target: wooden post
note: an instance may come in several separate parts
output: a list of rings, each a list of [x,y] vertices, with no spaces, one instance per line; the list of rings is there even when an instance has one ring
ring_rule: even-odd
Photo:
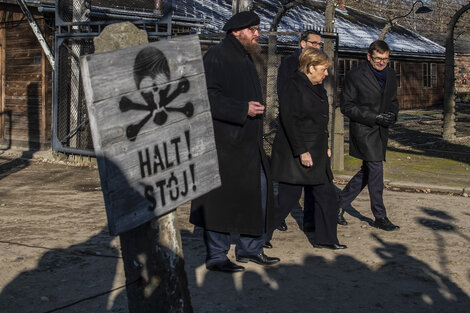
[[[186,273],[184,267],[184,260],[180,233],[176,221],[176,211],[172,211],[164,216],[155,219],[120,235],[120,239],[127,285],[126,289],[128,298],[129,313],[144,313],[169,312],[188,313],[193,312],[190,300]]]
[[[243,11],[247,11],[252,10],[253,6],[253,0],[232,0],[232,15],[234,15],[238,13]]]
[[[264,129],[264,135],[269,134],[269,143],[273,142],[275,132],[273,132],[278,126],[274,126],[273,122],[276,118],[278,110],[276,86],[277,70],[278,69],[277,62],[276,50],[277,38],[275,32],[270,32],[268,39],[268,59],[267,63],[266,98],[265,120]],[[271,144],[263,143],[263,144],[267,154],[271,157],[272,148]]]
[[[166,187],[167,203],[173,201],[177,205],[184,200],[182,194],[196,196],[220,185],[215,147],[205,81],[198,73],[202,73],[202,58],[196,53],[200,46],[194,44],[194,38],[184,41],[183,37],[180,44],[190,51],[185,54],[191,54],[196,61],[187,61],[175,70],[178,75],[192,75],[184,81],[188,89],[181,89],[192,102],[195,112],[190,119],[181,114],[172,117],[170,109],[174,111],[182,105],[175,105],[157,112],[155,116],[165,111],[169,116],[169,125],[163,125],[159,128],[153,124],[154,131],[147,129],[147,134],[143,134],[128,140],[119,128],[121,123],[132,123],[128,119],[112,111],[118,102],[120,107],[124,98],[132,98],[131,91],[121,91],[133,84],[132,75],[124,68],[122,75],[102,74],[103,70],[98,69],[95,74],[91,73],[95,67],[100,66],[106,58],[100,59],[94,63],[83,58],[81,66],[84,71],[86,93],[95,150],[99,149],[102,156],[98,158],[109,223],[113,223],[112,232],[119,232],[127,284],[128,305],[130,313],[177,312],[188,313],[193,311],[191,306],[180,234],[178,228],[175,209],[163,214],[149,212],[149,202],[145,202],[145,198],[156,201],[152,204],[165,205],[160,202]],[[161,153],[166,159],[164,163],[177,162],[193,170],[183,172],[186,189],[183,193],[184,183],[179,182],[181,189],[171,187],[171,178],[184,180],[176,165],[171,169],[171,175],[164,171],[147,175],[167,175],[167,185],[160,185],[158,178],[141,176],[147,168],[140,159],[140,168],[126,176],[121,172],[123,168],[132,167],[129,160],[138,155],[142,160],[142,143],[136,151],[139,138],[148,146],[150,140],[153,145],[150,158],[155,158],[158,148],[164,147]],[[109,25],[95,41],[95,51],[100,52],[144,43],[147,39],[145,31],[140,31],[131,22]],[[171,132],[165,129],[174,129],[179,123],[186,127],[190,124],[191,133],[203,147],[212,147],[209,152],[199,147],[191,150],[189,129],[182,137],[168,137],[179,130]],[[123,83],[124,88],[116,87],[97,89],[92,88],[106,79],[100,77],[91,83],[92,75],[107,77],[113,77],[116,81],[132,79]],[[149,181],[157,181],[155,194],[145,187],[145,197],[136,194],[135,188],[144,185],[151,188]],[[150,213],[160,215],[158,218],[152,218],[142,224],[131,219]],[[131,200],[117,191],[118,186],[126,183],[133,184],[129,187]],[[117,210],[119,206],[125,206],[126,201],[135,205],[127,219],[122,219],[122,215],[130,213],[128,209]],[[164,90],[154,85],[150,89],[142,87],[133,94],[148,94],[147,90]],[[106,119],[111,120],[118,117],[123,119],[112,125],[100,128]],[[108,94],[115,91],[128,95],[117,101]],[[116,161],[108,159],[125,150],[123,158],[116,157]],[[123,232],[118,229],[129,229],[129,223],[136,223],[140,225]],[[118,56],[110,64],[126,58],[126,54]],[[210,179],[196,170],[201,167]],[[167,150],[168,146],[174,146],[176,152]],[[153,166],[158,168],[157,159],[153,159]],[[197,163],[199,159],[204,160],[206,166]],[[136,177],[140,178],[135,183],[129,180]],[[185,60],[182,53],[176,53],[181,59]],[[114,186],[110,185],[116,180],[121,180]],[[104,114],[108,115],[105,119],[99,120]],[[206,168],[216,169],[216,173],[212,172]],[[193,183],[191,188],[188,182],[191,178]],[[196,184],[198,178],[202,180],[201,184]],[[145,206],[142,210],[136,206],[142,207],[142,200]],[[208,142],[204,137],[213,138]],[[160,100],[164,93],[160,92]],[[207,162],[215,159],[215,163]],[[184,163],[195,162],[189,165]]]
[[[1,27],[0,32],[0,138],[4,138],[5,116],[5,89],[6,85],[5,78],[5,57],[6,37],[5,39],[6,33],[6,29]],[[11,139],[8,144],[11,145]]]
[[[336,79],[335,74],[336,72],[335,67],[338,65],[333,62],[329,70],[329,76],[325,79],[324,86],[327,92],[329,105],[329,115],[330,119],[328,128],[330,131],[330,146],[332,153],[332,168],[335,170],[340,170],[344,169],[344,132],[343,127],[344,119],[341,113],[340,108],[336,106],[335,100],[336,96],[335,94],[336,88],[335,89]],[[326,4],[325,15],[325,35],[334,36],[335,1],[331,0],[328,0]],[[331,38],[326,37],[324,41],[324,52],[333,60],[335,60],[335,41]]]

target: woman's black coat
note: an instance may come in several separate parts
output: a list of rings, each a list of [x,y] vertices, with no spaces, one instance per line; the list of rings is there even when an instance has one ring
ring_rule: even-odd
[[[327,95],[325,90],[321,84],[313,85],[305,74],[298,72],[286,82],[282,91],[280,101],[280,115],[281,126],[278,130],[273,144],[272,157],[272,171],[273,179],[281,182],[299,185],[310,185],[323,184],[327,181],[331,181],[333,177],[330,166],[330,160],[327,154],[328,144],[328,132],[329,108]],[[300,153],[310,152],[313,162],[313,167],[307,168],[300,163]]]
[[[389,131],[388,127],[380,126],[375,123],[375,119],[378,114],[391,111],[398,115],[398,105],[397,94],[396,75],[393,69],[389,67],[385,67],[386,75],[386,84],[383,92],[367,61],[347,73],[342,89],[341,106],[342,113],[350,119],[350,139],[349,154],[354,157],[367,161],[384,161],[385,159]]]
[[[194,224],[212,231],[229,232],[252,235],[261,235],[267,230],[274,229],[273,199],[272,184],[268,161],[262,145],[263,127],[262,115],[252,118],[248,116],[248,101],[257,101],[263,103],[260,81],[254,64],[250,56],[239,42],[232,34],[228,34],[222,42],[208,50],[203,59],[214,130],[222,186],[197,199],[192,201],[190,221]],[[260,171],[262,163],[268,179],[268,194],[267,213],[264,221],[262,217]]]

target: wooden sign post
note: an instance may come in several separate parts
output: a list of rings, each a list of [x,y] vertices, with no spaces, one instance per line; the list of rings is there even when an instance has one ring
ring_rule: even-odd
[[[121,242],[127,282],[135,287],[127,288],[130,312],[191,312],[186,280],[179,232],[168,225],[174,223],[175,215],[171,213],[178,206],[219,186],[220,180],[211,116],[198,37],[193,35],[81,57],[81,69],[95,151],[97,155],[102,188],[106,206],[109,229],[112,234],[121,234]]]

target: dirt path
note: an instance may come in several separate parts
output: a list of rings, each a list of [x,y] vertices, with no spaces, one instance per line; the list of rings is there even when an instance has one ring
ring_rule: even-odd
[[[249,263],[245,272],[232,275],[205,271],[204,263],[205,252],[200,229],[195,229],[188,222],[189,209],[187,205],[177,209],[183,241],[188,279],[194,312],[386,312],[469,312],[470,302],[470,198],[445,195],[387,191],[384,195],[391,220],[401,226],[401,231],[388,233],[374,229],[369,224],[371,216],[367,195],[362,193],[345,216],[351,225],[339,228],[340,242],[348,245],[349,249],[339,252],[314,249],[311,244],[312,237],[298,230],[303,212],[295,211],[287,220],[289,228],[287,232],[276,232],[272,241],[274,248],[265,253],[282,258],[280,264],[268,269]],[[0,157],[0,313],[55,312],[77,313],[128,312],[125,291],[119,240],[108,235],[103,201],[96,169],[83,168],[23,160],[13,160]],[[234,254],[231,250],[228,255],[234,260]]]

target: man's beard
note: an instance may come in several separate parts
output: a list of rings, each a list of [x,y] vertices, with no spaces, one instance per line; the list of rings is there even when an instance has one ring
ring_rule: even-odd
[[[259,55],[261,52],[261,46],[256,42],[257,43],[252,43],[244,44],[244,47],[250,55],[255,56]]]
[[[250,41],[247,37],[243,36],[241,36],[239,40],[244,47],[247,52],[254,57],[260,54],[261,52],[261,46],[257,43],[259,42],[254,42]]]

